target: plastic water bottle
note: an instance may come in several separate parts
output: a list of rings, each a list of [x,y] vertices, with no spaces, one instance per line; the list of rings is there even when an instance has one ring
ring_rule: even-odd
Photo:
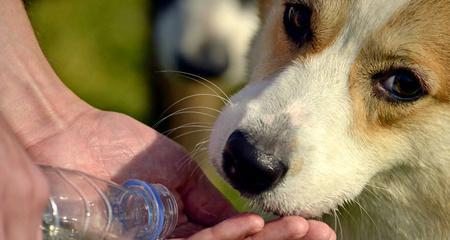
[[[162,239],[168,236],[174,229],[177,223],[178,211],[175,199],[168,189],[159,184],[150,184],[137,180],[126,181],[122,186],[90,176],[78,171],[70,170],[47,166],[40,166],[44,173],[48,178],[50,186],[50,196],[47,209],[43,215],[41,226],[45,240],[80,240],[93,239],[98,240],[121,239],[144,240]]]

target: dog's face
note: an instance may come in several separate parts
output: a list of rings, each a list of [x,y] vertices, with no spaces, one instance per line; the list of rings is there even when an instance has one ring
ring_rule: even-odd
[[[162,12],[156,20],[156,52],[162,68],[166,70],[177,70],[199,75],[203,77],[219,77],[234,81],[242,81],[246,72],[246,63],[245,59],[251,40],[257,29],[259,21],[257,14],[256,0],[175,0]]]
[[[283,214],[297,214],[305,216],[318,216],[357,196],[376,174],[400,165],[416,167],[439,166],[439,161],[448,161],[450,138],[448,132],[450,125],[450,0],[398,0],[394,1],[334,0],[261,0],[262,25],[252,50],[251,59],[252,74],[249,84],[231,99],[233,104],[226,106],[216,123],[210,141],[209,152],[212,162],[228,181],[250,200],[268,210]]]

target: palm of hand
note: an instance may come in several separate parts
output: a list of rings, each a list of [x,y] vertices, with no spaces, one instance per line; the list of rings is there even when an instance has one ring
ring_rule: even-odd
[[[45,138],[28,146],[28,150],[38,162],[58,166],[79,170],[98,177],[111,180],[120,183],[127,179],[135,178],[150,182],[160,183],[168,187],[175,195],[178,200],[180,209],[179,224],[184,225],[187,232],[193,231],[199,228],[196,224],[208,226],[235,213],[232,209],[215,189],[210,185],[199,171],[194,171],[196,166],[185,154],[184,150],[170,140],[162,136],[152,129],[127,116],[121,114],[94,110],[89,110],[61,129]],[[217,212],[224,216],[216,216]]]

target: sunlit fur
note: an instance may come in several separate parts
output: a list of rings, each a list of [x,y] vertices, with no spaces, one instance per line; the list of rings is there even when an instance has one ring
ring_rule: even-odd
[[[289,157],[290,169],[280,185],[249,200],[265,209],[283,215],[296,214],[308,217],[324,216],[331,226],[335,226],[338,237],[345,239],[447,239],[450,235],[450,19],[450,0],[382,0],[376,1],[354,0],[295,0],[291,1],[263,0],[261,10],[262,24],[253,46],[250,62],[252,71],[249,84],[232,98],[232,104],[226,106],[216,123],[211,136],[209,151],[212,162],[222,174],[222,152],[228,136],[236,129],[247,130],[258,133],[260,138],[274,129],[291,132],[294,137],[276,144],[273,148]],[[411,68],[420,76],[429,94],[418,101],[407,103],[391,103],[375,96],[371,77],[376,73],[399,67]],[[299,48],[290,42],[284,31],[282,20],[285,2],[303,2],[313,9],[312,27],[316,38],[309,44]]]

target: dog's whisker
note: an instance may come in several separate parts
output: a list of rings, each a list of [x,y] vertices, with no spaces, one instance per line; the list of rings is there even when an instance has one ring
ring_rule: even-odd
[[[196,130],[207,130],[212,131],[212,129],[211,127],[199,126],[185,126],[183,127],[178,127],[177,129],[173,129],[175,130],[168,132],[170,133],[164,134],[168,137],[172,137],[171,136],[176,133],[174,132],[180,131],[184,133],[186,131],[181,131],[184,130],[190,130],[190,131],[195,129]]]
[[[189,122],[191,123],[186,123],[181,125],[177,127],[172,128],[162,133],[164,133],[170,131],[172,131],[182,127],[189,126],[199,126],[212,127],[213,125],[209,122]]]
[[[203,148],[208,141],[209,140],[202,140],[196,144],[191,152],[191,154],[195,154],[198,150],[199,152],[199,149]]]
[[[217,116],[203,112],[197,111],[186,111],[178,110],[180,111],[175,111],[175,112],[170,114],[163,118],[153,125],[153,128],[156,128],[162,123],[168,119],[172,117],[184,114],[196,114],[212,118],[213,119],[215,119]]]
[[[336,232],[337,232],[337,226],[336,213],[335,209],[330,210],[332,211],[332,214],[334,218],[334,227],[333,227]]]
[[[337,216],[339,231],[340,239],[342,240],[344,239],[342,225],[341,223],[339,214],[340,214],[339,210],[337,210],[339,209],[335,210]]]
[[[221,113],[221,111],[217,109],[211,107],[203,106],[188,106],[190,107],[180,108],[182,109],[177,109],[175,112],[179,111],[190,110],[196,109],[201,110],[205,110],[213,112],[219,114]]]
[[[376,226],[376,224],[372,217],[371,217],[366,209],[365,209],[356,199],[352,201],[354,202],[359,206],[360,210],[362,210],[365,214],[366,215],[367,215],[371,222]],[[362,216],[362,213],[361,214]]]
[[[178,104],[184,101],[197,97],[213,97],[221,99],[223,102],[224,98],[222,97],[217,95],[205,93],[199,93],[197,94],[193,94],[182,98],[178,100],[165,109],[161,114],[161,116],[164,116],[167,112]]]
[[[184,172],[188,172],[190,177],[194,174],[196,170],[200,168],[199,165],[199,164],[194,163],[191,161],[198,162],[196,159],[196,158],[198,155],[204,149],[199,148],[198,149],[194,149],[181,163],[178,168],[178,171],[181,171],[181,169],[188,167]]]
[[[217,86],[210,81],[195,74],[190,73],[182,71],[176,70],[161,70],[156,72],[158,73],[175,74],[186,78],[190,80],[192,80],[204,86],[210,90],[214,93],[218,95],[220,95],[217,91],[210,86],[201,81],[204,81],[210,84],[221,92],[222,92],[222,89]],[[227,95],[223,93],[223,94],[227,99]]]
[[[171,138],[174,140],[175,140],[181,137],[195,133],[202,132],[211,132],[211,129],[202,129],[198,130],[195,130],[189,131],[185,133],[180,134],[175,137]]]
[[[191,173],[190,174],[191,177],[196,175],[196,171],[201,171],[200,165],[199,161],[201,160],[196,159],[200,154],[205,153],[206,153],[207,147],[205,146],[209,141],[209,137],[207,137],[202,139],[194,146],[194,147],[190,153],[191,154],[189,154],[194,161],[197,162],[197,167],[193,169]],[[198,176],[202,176],[202,174],[198,174]]]
[[[217,115],[221,113],[221,111],[214,108],[203,106],[191,106],[193,107],[188,107],[180,109],[179,109],[171,114],[173,114],[180,113],[178,112],[183,112],[188,110],[190,110],[188,111],[197,109],[200,110],[207,110],[215,113],[210,115],[217,117],[216,114],[217,112]],[[164,121],[166,117],[170,117],[170,114],[153,125],[156,127]],[[212,123],[210,122],[197,122],[195,123],[202,124],[207,124],[212,127]],[[206,114],[210,114],[211,113],[203,112]],[[189,124],[193,124],[191,123],[186,123]],[[173,129],[168,130],[169,131]]]
[[[196,82],[206,87],[219,96],[221,93],[226,100],[226,102],[224,103],[232,104],[231,100],[227,94],[216,84],[209,80],[200,76],[190,73],[181,71],[173,70],[164,70],[166,71],[161,71],[159,72],[166,73],[173,73],[182,75],[187,78]],[[204,83],[205,82],[206,82],[216,88],[216,90]],[[216,91],[217,90],[220,92],[220,94]]]
[[[364,191],[365,189],[367,193],[372,195],[372,196],[378,200],[382,200],[381,196],[371,188],[373,187],[368,185],[364,187]]]
[[[345,211],[348,215],[351,221],[356,224],[357,222],[350,211],[347,209],[347,205],[348,206],[353,202],[350,200],[345,200],[345,202],[341,207],[341,209]]]
[[[191,177],[198,175],[196,176],[200,176],[203,174],[197,174],[200,173],[202,171],[201,167],[201,163],[199,159],[197,159],[201,154],[206,153],[206,148],[202,147],[204,148],[198,148],[191,156],[195,161],[197,163],[195,168],[194,169],[193,168],[190,174],[190,178]]]
[[[195,145],[194,149],[199,148],[203,148],[205,147],[206,149],[206,144],[210,143],[209,142],[209,137],[208,137],[204,139],[203,139],[198,143]]]
[[[190,154],[188,155],[187,155],[180,160],[180,163],[178,167],[177,168],[177,172],[179,172],[183,169],[190,166],[194,168],[195,168],[195,164],[194,164],[191,162],[192,160],[191,154]],[[192,170],[188,169],[188,172]]]
[[[367,184],[367,186],[373,188],[386,191],[389,189],[380,186],[376,186],[371,184]]]
[[[194,122],[192,123],[184,124],[178,127],[175,127],[170,129],[163,132],[162,133],[167,136],[169,136],[173,133],[179,130],[183,129],[200,128],[208,129],[212,129],[212,126],[207,124],[207,122]]]

